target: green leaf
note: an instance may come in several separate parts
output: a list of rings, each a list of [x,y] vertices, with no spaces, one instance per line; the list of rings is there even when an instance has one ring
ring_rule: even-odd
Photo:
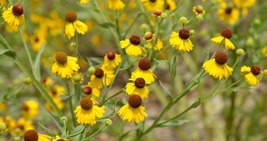
[[[56,136],[56,134],[54,133],[55,132],[45,127],[42,123],[38,122],[38,124],[42,127],[40,128],[44,128],[43,129],[48,135],[52,136]]]
[[[34,62],[34,72],[33,72],[36,79],[39,80],[41,79],[40,65],[41,57],[45,47],[44,48],[44,44],[43,43],[37,54]]]
[[[15,57],[16,53],[15,54],[14,50],[10,49],[1,49],[0,51],[0,55],[4,54],[10,56],[11,57]]]
[[[7,53],[7,52],[12,50],[9,49],[1,49],[0,51],[0,55]]]
[[[165,87],[161,81],[159,79],[159,83],[160,85],[166,93],[172,97],[173,96],[169,90],[169,89]]]
[[[97,24],[104,28],[115,27],[115,25],[111,23],[107,22],[105,23],[101,23]]]
[[[185,123],[189,122],[190,121],[186,119],[184,120],[175,120],[162,124],[161,124],[157,127],[162,127],[175,126],[179,126]]]
[[[62,95],[58,96],[60,97],[60,99],[64,100],[68,100],[69,98],[73,96],[73,94],[71,95]]]
[[[73,130],[69,136],[69,137],[73,137],[78,135],[83,132],[83,131],[85,128],[85,126],[84,125],[80,125],[75,128]]]

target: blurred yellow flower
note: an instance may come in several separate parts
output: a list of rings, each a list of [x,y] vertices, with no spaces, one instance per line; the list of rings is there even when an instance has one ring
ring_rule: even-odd
[[[109,70],[114,70],[121,62],[122,61],[121,56],[120,54],[116,54],[115,52],[111,51],[107,53],[104,57],[103,67]]]
[[[32,119],[36,117],[36,116],[39,112],[39,103],[37,101],[33,100],[28,100],[24,102],[22,106],[22,114],[24,118],[28,119]]]
[[[222,5],[221,3],[221,7],[218,9],[217,13],[220,20],[225,22],[229,24],[234,24],[238,21],[239,17],[239,10],[236,8],[227,6],[227,4],[223,3]]]
[[[162,0],[141,0],[142,3],[148,12],[149,11],[154,12],[156,10],[163,10],[164,5],[164,1]]]
[[[121,0],[109,0],[107,1],[108,5],[108,9],[110,9],[116,11],[123,10],[125,7],[125,5],[123,1]]]
[[[80,0],[80,4],[85,4],[89,2],[89,0]]]

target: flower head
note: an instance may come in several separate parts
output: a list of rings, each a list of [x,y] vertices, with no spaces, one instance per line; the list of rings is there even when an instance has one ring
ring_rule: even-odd
[[[198,14],[203,15],[205,14],[205,12],[204,8],[200,5],[196,6],[193,7],[193,11],[196,15],[200,15]]]
[[[134,80],[136,80],[138,78],[143,78],[145,80],[146,84],[150,84],[155,81],[155,77],[156,77],[152,71],[150,70],[151,64],[150,60],[146,58],[142,58],[139,62],[138,65],[138,69],[136,69],[133,73],[132,71],[131,78],[129,79]]]
[[[34,130],[30,129],[32,130],[27,130],[24,134],[24,141],[51,141],[51,137],[50,136],[38,133]]]
[[[177,6],[176,7],[176,3],[172,0],[167,0],[167,1],[165,9],[171,11],[175,10]]]
[[[136,35],[133,35],[129,38],[131,39],[127,39],[120,41],[120,47],[123,48],[127,48],[125,49],[127,54],[130,55],[136,56],[140,55],[147,52],[146,51],[141,45],[140,47],[141,39],[140,37]]]
[[[145,7],[147,11],[151,11],[152,12],[156,10],[162,10],[164,7],[164,1],[160,0],[143,0],[141,1],[144,6]]]
[[[108,9],[110,9],[116,11],[123,10],[125,6],[125,5],[122,0],[108,0]]]
[[[83,35],[88,31],[88,29],[87,25],[79,20],[77,20],[77,16],[75,11],[69,11],[68,13],[67,11],[65,18],[67,22],[65,26],[65,34],[69,40],[71,38],[75,35],[76,30],[79,33]]]
[[[63,52],[57,52],[56,55],[55,59],[56,61],[52,66],[52,71],[50,71],[54,74],[58,75],[60,77],[64,78],[68,78],[72,77],[73,73],[78,71],[80,67],[79,66],[77,63],[77,58],[69,56],[68,56]]]
[[[130,78],[131,82],[128,82],[126,85],[126,92],[130,95],[134,94],[138,94],[142,99],[146,99],[148,97],[149,91],[147,85],[146,87],[146,82],[143,78],[139,77],[141,78],[137,78],[133,80],[131,79]]]
[[[227,6],[227,4],[223,2],[220,6],[221,6],[218,10],[217,12],[219,19],[229,24],[234,24],[238,21],[239,17],[239,11],[238,9],[233,7]]]
[[[231,50],[235,49],[235,45],[230,41],[230,39],[232,36],[232,32],[231,30],[226,28],[227,29],[224,29],[222,30],[220,35],[218,36],[214,36],[216,37],[211,38],[211,42],[212,41],[215,43],[224,45],[227,50]]]
[[[261,70],[259,66],[253,65],[252,67],[244,66],[246,65],[242,66],[240,71],[247,74],[244,75],[244,76],[247,83],[248,83],[253,86],[258,85],[259,83],[259,79],[257,78],[257,74],[258,76],[261,72]]]
[[[100,90],[99,89],[94,87],[90,87],[88,84],[87,86],[83,88],[83,93],[85,94],[92,99],[95,99],[99,97],[100,95]]]
[[[215,56],[215,58],[213,58],[204,62],[203,66],[202,66],[208,74],[213,76],[215,78],[220,78],[218,79],[226,78],[230,75],[232,74],[233,69],[226,64],[226,63],[228,59],[227,55],[223,52],[218,52]]]
[[[130,122],[135,121],[133,122],[138,123],[144,120],[144,118],[148,115],[145,112],[145,107],[140,105],[142,105],[142,100],[140,96],[135,94],[132,95],[131,94],[128,100],[128,104],[125,104],[124,106],[119,109],[118,113],[120,117],[124,120],[128,120]]]
[[[186,52],[188,52],[192,50],[193,49],[193,45],[190,39],[189,40],[190,35],[189,30],[186,28],[184,28],[180,30],[179,33],[175,32],[172,32],[172,33],[169,40],[170,45],[177,50],[182,50]]]
[[[122,60],[121,59],[121,55],[114,53],[116,52],[111,51],[109,52],[104,56],[104,60],[103,67],[109,70],[113,70],[115,68],[120,64]]]
[[[77,106],[74,112],[76,114],[77,122],[80,124],[89,124],[91,125],[96,124],[96,118],[101,117],[103,116],[105,112],[104,109],[106,107],[102,106],[102,107],[95,106],[93,101],[88,97],[84,97],[86,98],[82,98],[80,102],[80,106]]]
[[[39,103],[34,100],[28,100],[24,102],[22,106],[22,113],[23,117],[30,119],[32,119],[38,114],[39,110]]]
[[[109,86],[111,83],[114,77],[114,75],[113,71],[105,69],[106,68],[102,67],[100,68],[96,68],[96,69],[93,75],[90,76],[90,82],[89,80],[88,85],[94,88],[98,88],[99,89],[103,88],[104,85]]]
[[[3,12],[2,16],[5,22],[12,26],[16,26],[23,25],[25,21],[25,18],[23,13],[24,11],[22,6],[20,5],[14,5],[16,6],[11,6],[6,10]]]

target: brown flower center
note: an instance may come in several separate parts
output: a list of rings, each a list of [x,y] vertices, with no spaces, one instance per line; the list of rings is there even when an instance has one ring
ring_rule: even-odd
[[[196,12],[200,14],[203,13],[203,7],[199,5],[200,6],[196,6]]]
[[[92,92],[92,90],[90,86],[86,86],[85,88],[84,86],[83,92],[88,95],[90,95]]]
[[[189,38],[190,36],[189,30],[186,28],[184,28],[179,31],[179,36],[180,38],[185,40]]]
[[[77,20],[77,16],[75,11],[68,11],[65,16],[65,19],[69,22],[73,22]]]
[[[38,133],[36,131],[32,130],[29,130],[25,132],[24,135],[24,141],[38,141]]]
[[[156,0],[148,0],[151,2],[156,2]]]
[[[146,58],[143,58],[139,61],[138,66],[141,70],[146,70],[150,69],[151,65],[151,64],[150,60]]]
[[[142,78],[137,78],[135,81],[135,86],[138,88],[143,88],[146,84],[145,80]]]
[[[218,52],[215,56],[215,60],[217,64],[222,65],[226,63],[228,59],[227,55],[223,52]]]
[[[104,71],[102,69],[98,68],[94,71],[96,72],[94,73],[97,78],[102,78],[104,75]]]
[[[171,7],[169,3],[166,4],[166,8],[168,11]]]
[[[93,102],[92,101],[89,97],[86,97],[82,99],[81,98],[80,105],[82,108],[82,109],[86,110],[90,110],[93,106]]]
[[[255,65],[251,67],[251,73],[254,75],[259,75],[261,71],[260,67]]]
[[[226,13],[224,14],[230,15],[232,12],[232,8],[228,7],[227,7],[224,12]]]
[[[15,5],[14,7],[13,5],[12,12],[15,16],[21,16],[22,15],[24,11],[22,6],[20,5]]]
[[[66,141],[63,139],[58,139],[55,141]]]
[[[107,57],[109,60],[113,60],[114,59],[116,54],[114,53],[116,52],[111,51],[107,53]]]
[[[28,111],[29,110],[29,106],[28,106],[24,103],[22,106],[22,110],[24,111]]]
[[[140,96],[136,94],[132,94],[132,96],[131,94],[128,100],[129,105],[133,108],[139,108],[137,107],[141,106],[142,102],[142,100]]]
[[[56,60],[59,64],[64,65],[67,61],[67,55],[63,52],[57,52],[56,55]]]
[[[139,45],[141,41],[140,37],[137,35],[132,35],[130,39],[130,43],[134,45]]]
[[[232,31],[229,29],[224,29],[221,31],[221,35],[226,38],[229,39],[232,37]]]

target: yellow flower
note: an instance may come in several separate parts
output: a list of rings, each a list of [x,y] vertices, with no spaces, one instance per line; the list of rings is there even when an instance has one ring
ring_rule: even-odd
[[[221,35],[217,36],[212,38],[211,41],[213,41],[215,43],[224,45],[227,50],[231,50],[235,49],[235,47],[233,43],[229,40],[232,36],[232,31],[229,29],[223,29],[221,33]]]
[[[252,86],[258,85],[259,83],[259,79],[257,78],[257,74],[258,76],[261,72],[261,71],[260,67],[259,67],[255,65],[251,67],[245,66],[246,65],[242,66],[240,71],[247,74],[244,75],[246,82],[247,82]]]
[[[88,31],[88,29],[87,25],[79,20],[77,20],[77,17],[76,12],[72,11],[68,11],[70,12],[67,12],[66,16],[66,20],[67,22],[65,26],[65,34],[69,40],[71,38],[75,35],[76,30],[79,33],[83,35]]]
[[[193,45],[189,38],[190,36],[189,30],[185,28],[182,29],[178,32],[180,33],[174,32],[172,32],[172,33],[169,40],[170,45],[177,50],[182,50],[186,52],[188,52],[192,50],[193,49]]]
[[[140,37],[136,35],[132,35],[130,39],[127,39],[120,41],[120,47],[123,48],[127,48],[125,49],[127,54],[130,55],[136,56],[140,55],[147,52],[146,51],[142,46],[140,46],[141,41]]]
[[[8,4],[7,0],[0,0],[0,8],[7,6]]]
[[[45,37],[41,34],[37,34],[33,35],[30,39],[32,46],[33,50],[37,52],[38,52],[42,45],[46,44],[46,42]]]
[[[133,94],[132,96],[131,94],[128,100],[128,104],[125,105],[119,109],[118,113],[120,117],[124,120],[128,120],[130,122],[135,121],[133,122],[138,123],[144,120],[144,118],[148,115],[145,112],[145,107],[140,105],[142,104],[142,100],[140,96],[138,95]]]
[[[100,95],[100,90],[98,88],[94,87],[92,88],[91,86],[87,85],[87,86],[83,88],[83,91],[89,98],[94,99],[98,98]]]
[[[12,136],[16,136],[20,135],[18,136],[24,135],[22,134],[28,130],[34,129],[34,125],[32,120],[27,119],[23,117],[22,117],[18,119],[16,123],[16,127],[10,131]]]
[[[98,68],[96,69],[94,74],[90,76],[90,82],[89,80],[88,85],[92,86],[91,87],[100,89],[103,88],[104,84],[107,86],[109,86],[111,83],[114,77],[114,75],[113,71],[105,69],[102,67],[103,68]]]
[[[77,58],[69,56],[68,56],[63,52],[57,52],[56,57],[56,61],[52,66],[52,71],[50,71],[54,74],[58,75],[60,77],[64,78],[68,78],[72,77],[73,73],[78,71],[80,67],[79,66],[77,63]]]
[[[165,8],[167,10],[172,11],[176,9],[176,3],[172,0],[167,0],[167,4]]]
[[[10,132],[15,129],[16,125],[16,123],[15,119],[14,119],[10,116],[6,116],[4,117],[0,117],[0,122],[2,122],[6,124],[8,131],[9,132]]]
[[[228,59],[227,55],[223,52],[218,52],[215,56],[215,58],[213,58],[204,62],[203,66],[202,66],[208,74],[213,76],[214,78],[218,78],[220,79],[230,77],[228,76],[232,74],[233,69],[226,64],[226,63]]]
[[[52,141],[72,141],[69,139],[63,139],[59,137],[61,136],[56,135],[55,139],[52,139]]]
[[[122,60],[121,59],[121,55],[114,53],[116,52],[111,51],[109,52],[104,56],[104,60],[103,67],[109,70],[113,70],[115,68],[120,64]]]
[[[148,97],[149,91],[145,81],[143,78],[138,78],[134,80],[130,79],[131,81],[130,83],[129,81],[126,85],[126,93],[128,93],[130,95],[134,94],[138,94],[142,99],[146,99]]]
[[[28,100],[24,102],[22,106],[22,113],[23,117],[30,119],[32,119],[38,114],[39,110],[39,103],[34,100]]]
[[[267,46],[263,47],[261,51],[264,56],[267,57]]]
[[[164,5],[164,1],[162,0],[143,0],[141,1],[144,6],[148,12],[149,11],[154,12],[156,10],[163,10]]]
[[[219,19],[229,24],[234,24],[238,21],[239,17],[239,10],[236,8],[231,7],[227,6],[227,4],[226,3],[222,3],[220,8],[219,8],[217,12]]]
[[[81,99],[80,104],[80,106],[77,106],[74,112],[76,115],[77,120],[78,124],[89,124],[91,125],[96,124],[96,118],[102,117],[104,114],[105,113],[104,108],[105,108],[104,106],[100,107],[94,105],[93,101],[88,97],[84,97],[86,98]]]
[[[110,9],[116,11],[123,10],[125,6],[125,5],[122,0],[108,0],[108,9]]]
[[[148,48],[152,49],[153,48],[155,50],[159,50],[163,48],[163,42],[159,37],[157,40],[155,45],[153,47],[153,43],[154,39],[153,38],[148,40],[147,39]]]
[[[19,5],[14,5],[16,6],[11,6],[6,10],[3,12],[2,16],[5,22],[12,26],[16,26],[23,25],[25,21],[25,18],[23,12],[23,7]]]
[[[136,69],[133,73],[132,71],[131,78],[129,79],[136,80],[138,78],[143,78],[145,80],[146,84],[150,84],[155,81],[155,77],[156,77],[152,71],[150,69],[151,65],[150,60],[146,58],[142,58],[139,62],[138,65],[138,69]]]
[[[205,11],[201,5],[197,5],[199,6],[195,6],[193,7],[193,11],[197,16],[199,14],[204,15],[205,13]]]
[[[238,7],[242,8],[246,8],[250,7],[254,5],[256,0],[233,0],[234,4]]]
[[[89,2],[89,0],[80,0],[80,4],[85,4]]]
[[[51,137],[50,136],[38,133],[34,130],[30,129],[32,130],[27,130],[24,134],[24,141],[51,141]]]

